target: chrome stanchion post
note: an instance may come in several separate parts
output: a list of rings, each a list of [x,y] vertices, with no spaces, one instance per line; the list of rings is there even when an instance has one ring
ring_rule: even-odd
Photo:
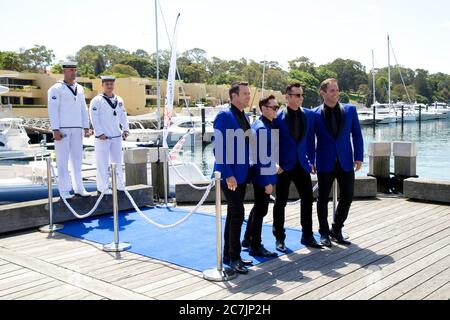
[[[114,241],[111,243],[103,246],[103,251],[110,252],[121,252],[129,249],[132,246],[128,243],[119,243],[119,218],[118,214],[119,208],[118,208],[117,185],[117,178],[116,174],[117,166],[116,164],[111,164],[112,191],[113,201],[113,206],[114,228]]]
[[[164,184],[164,202],[165,206],[168,206],[168,164],[168,149],[164,148],[163,150],[164,158],[163,166]]]
[[[333,225],[335,222],[335,218],[337,207],[337,196],[338,192],[337,185],[337,180],[335,179],[333,183],[332,195],[333,199]]]
[[[216,195],[215,199],[216,209],[216,258],[217,268],[209,269],[204,271],[203,274],[204,279],[211,281],[219,282],[232,280],[237,277],[237,273],[232,269],[223,267],[222,254],[222,224],[221,201],[221,172],[214,172],[215,180],[215,189]]]
[[[48,196],[48,201],[49,221],[49,225],[39,228],[40,232],[47,233],[52,233],[58,230],[60,230],[64,228],[65,227],[61,224],[53,224],[53,189],[52,182],[51,157],[46,158],[47,170],[47,174]]]

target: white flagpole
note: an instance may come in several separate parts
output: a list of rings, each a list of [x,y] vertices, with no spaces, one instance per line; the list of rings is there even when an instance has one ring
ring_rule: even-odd
[[[176,72],[177,50],[176,52],[177,44],[177,39],[178,25],[180,14],[178,14],[176,21],[175,26],[172,43],[171,57],[168,75],[167,82],[167,86],[165,104],[164,117],[163,140],[163,147],[168,149],[167,138],[168,134],[168,130],[170,126],[173,113],[173,107],[175,91],[176,84],[175,81]]]

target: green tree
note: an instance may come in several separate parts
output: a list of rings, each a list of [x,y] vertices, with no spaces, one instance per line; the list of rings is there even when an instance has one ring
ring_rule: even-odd
[[[349,59],[343,59],[339,58],[330,63],[325,66],[327,69],[336,73],[340,88],[343,92],[357,91],[359,85],[368,83],[368,81],[365,67],[359,62]]]
[[[138,77],[139,75],[137,71],[132,67],[127,65],[119,64],[117,64],[108,69],[106,73],[111,74],[118,78],[131,77]]]
[[[306,107],[314,107],[318,105],[320,101],[319,98],[319,93],[318,88],[320,84],[320,81],[312,75],[304,71],[296,70],[292,70],[288,73],[290,78],[289,81],[290,83],[294,82],[298,82],[302,85],[305,96],[304,103],[303,105]]]
[[[128,55],[119,60],[119,64],[122,64],[130,66],[134,68],[138,73],[141,77],[150,77],[154,74],[153,69],[154,71],[155,67],[151,62],[152,61],[148,58],[144,58],[139,56],[133,55]]]
[[[51,65],[55,57],[53,50],[49,49],[42,45],[34,45],[32,48],[24,50],[21,54],[23,65],[24,70],[35,72],[38,72],[44,70]]]
[[[61,74],[63,73],[63,69],[61,64],[54,64],[51,69],[51,72],[54,74]]]
[[[23,63],[22,56],[19,54],[15,52],[8,51],[4,51],[4,52],[0,51],[0,69],[16,71],[22,71],[23,69]]]
[[[340,98],[339,98],[341,103],[348,103],[350,102],[350,98],[348,94],[344,92],[340,92]]]
[[[429,72],[425,70],[421,69],[416,69],[416,76],[414,80],[414,85],[418,94],[428,99],[428,102],[432,102],[432,85],[430,80],[429,79]]]

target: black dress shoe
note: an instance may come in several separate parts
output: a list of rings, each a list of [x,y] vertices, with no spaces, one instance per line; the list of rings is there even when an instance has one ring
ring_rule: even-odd
[[[263,247],[265,246],[259,246],[261,247],[257,250],[254,250],[250,249],[249,254],[251,256],[267,258],[273,258],[278,256],[278,254],[270,251],[265,248]]]
[[[247,274],[248,272],[248,271],[247,267],[243,264],[242,260],[234,260],[230,262],[229,266],[233,269],[238,273],[243,274]]]
[[[287,250],[285,245],[284,241],[278,240],[276,242],[276,250],[277,250],[283,253],[286,253]]]
[[[351,245],[351,242],[344,239],[344,238],[341,232],[336,232],[338,231],[331,230],[330,232],[330,236],[331,240],[332,240],[337,243],[343,245]]]
[[[328,247],[332,247],[332,244],[329,236],[321,236],[320,241],[323,246]]]
[[[253,261],[248,259],[241,259],[242,263],[247,266],[251,266],[253,265]],[[223,259],[223,263],[225,264],[230,265],[230,258],[228,257],[224,257]]]
[[[244,239],[243,241],[242,239],[241,245],[242,247],[247,249],[248,248],[250,247],[250,241],[246,239]]]
[[[311,236],[311,237],[306,238],[302,237],[301,239],[301,243],[307,247],[318,249],[322,249],[323,247],[323,246],[317,243],[314,237]]]

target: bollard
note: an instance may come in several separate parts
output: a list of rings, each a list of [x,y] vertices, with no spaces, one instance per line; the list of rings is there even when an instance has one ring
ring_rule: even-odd
[[[378,192],[389,193],[390,167],[391,143],[387,142],[374,142],[369,145],[369,171],[368,176],[371,176],[377,178],[377,188]]]
[[[223,268],[222,253],[222,225],[221,202],[221,172],[214,172],[215,180],[215,186],[216,198],[215,200],[216,208],[216,258],[217,268],[210,269],[203,271],[203,277],[205,280],[218,282],[227,281],[231,280],[237,277],[236,273],[233,269],[227,268]]]
[[[112,186],[113,205],[114,229],[114,241],[111,243],[103,246],[103,251],[108,252],[121,252],[129,249],[132,246],[128,243],[119,243],[119,223],[118,208],[117,185],[117,178],[116,174],[117,166],[116,164],[111,164]]]
[[[49,156],[47,159],[46,157],[47,169],[47,174],[48,196],[48,201],[49,221],[49,225],[39,228],[40,232],[45,233],[52,233],[59,230],[63,229],[65,227],[61,224],[53,224],[53,195],[52,176],[51,163],[51,159]]]
[[[148,185],[147,167],[149,148],[136,148],[134,149],[129,149],[124,151],[124,155],[125,175],[126,186],[143,185]]]
[[[394,171],[396,176],[405,177],[405,178],[416,177],[416,161],[417,155],[416,144],[413,142],[393,142],[394,166]]]

